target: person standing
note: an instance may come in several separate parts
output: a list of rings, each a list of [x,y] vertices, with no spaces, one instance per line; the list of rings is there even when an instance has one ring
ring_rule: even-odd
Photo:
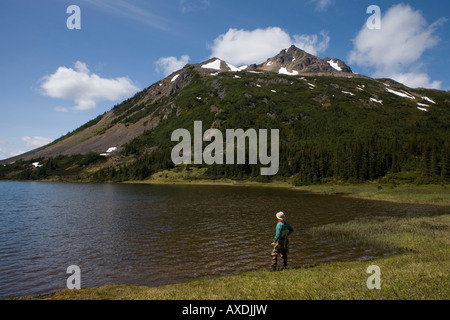
[[[277,270],[277,265],[278,255],[280,255],[283,260],[283,265],[282,269],[285,269],[287,267],[288,257],[287,258],[288,250],[288,237],[294,230],[292,226],[285,220],[285,214],[281,211],[276,214],[278,221],[276,228],[276,233],[274,239],[272,243],[273,249],[271,255],[272,259],[271,268],[273,271]]]

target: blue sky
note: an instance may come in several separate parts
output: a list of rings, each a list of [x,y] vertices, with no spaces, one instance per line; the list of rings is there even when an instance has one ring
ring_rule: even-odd
[[[375,77],[391,77],[412,87],[420,86],[450,90],[450,2],[439,0],[420,1],[342,0],[281,0],[277,1],[257,0],[169,0],[163,1],[129,0],[4,0],[0,2],[0,112],[0,160],[25,152],[58,138],[108,110],[136,92],[149,86],[187,63],[197,63],[216,56],[233,64],[260,63],[292,44],[320,57],[338,58],[344,60],[355,72]],[[378,6],[381,12],[380,29],[370,30],[365,23],[373,15],[366,12],[370,5]],[[66,12],[70,4],[80,7],[80,29],[68,29],[67,24],[74,11]]]

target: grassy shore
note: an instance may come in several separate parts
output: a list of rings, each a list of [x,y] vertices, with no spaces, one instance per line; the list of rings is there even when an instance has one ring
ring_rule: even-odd
[[[367,199],[388,201],[418,204],[427,204],[443,206],[450,206],[450,185],[438,185],[432,184],[424,185],[406,184],[392,185],[386,184],[366,183],[364,184],[330,184],[295,187],[295,189],[324,194],[341,194],[344,196],[354,197]]]
[[[370,261],[337,262],[298,266],[278,272],[262,271],[249,272],[241,274],[154,287],[126,285],[109,285],[97,288],[89,288],[78,290],[62,290],[47,296],[33,297],[23,297],[18,299],[105,299],[198,300],[231,299],[235,300],[286,299],[401,299],[437,299],[448,300],[450,296],[450,239],[449,235],[450,215],[443,216],[406,218],[380,218],[376,220],[359,220],[341,224],[332,224],[314,228],[310,231],[316,235],[343,241],[362,243],[368,246],[382,247],[401,252],[393,256],[375,259]],[[368,289],[367,280],[370,275],[366,269],[371,265],[377,265],[381,272],[381,289]]]
[[[267,187],[286,188],[302,191],[323,194],[338,194],[344,196],[375,200],[391,201],[396,202],[419,204],[427,204],[443,206],[450,206],[450,184],[429,184],[419,185],[408,183],[381,183],[376,182],[356,184],[338,184],[334,183],[303,186],[293,186],[292,181],[288,178],[267,183],[245,180],[240,181],[228,179],[218,179],[214,180],[202,178],[205,169],[192,169],[189,171],[176,169],[159,172],[151,176],[149,179],[137,181],[129,181],[124,183],[156,184],[218,185]]]
[[[386,248],[399,253],[392,256],[369,261],[337,262],[297,266],[275,273],[263,270],[234,275],[155,287],[149,287],[121,284],[75,290],[62,290],[46,296],[34,297],[21,297],[17,299],[86,299],[90,300],[103,299],[199,300],[230,299],[236,300],[287,299],[415,299],[439,299],[448,300],[450,296],[450,215],[432,217],[396,218],[385,217],[372,220],[357,220],[342,224],[333,224],[314,228],[310,230],[315,236],[342,241],[348,241],[369,246]],[[353,184],[326,184],[294,187],[289,179],[266,183],[220,179],[216,180],[201,179],[202,172],[170,171],[159,173],[144,181],[130,181],[126,183],[161,184],[226,185],[287,188],[307,192],[326,194],[338,194],[344,196],[396,202],[450,206],[450,185],[428,185],[377,183]],[[368,290],[366,282],[370,275],[366,271],[370,265],[378,265],[381,271],[381,289]]]

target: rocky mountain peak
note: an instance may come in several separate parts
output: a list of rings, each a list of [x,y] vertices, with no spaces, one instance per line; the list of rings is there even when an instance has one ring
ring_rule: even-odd
[[[191,67],[201,76],[215,76],[222,72],[255,71],[260,71],[272,72],[289,75],[305,75],[309,74],[326,75],[344,75],[353,74],[351,68],[345,64],[342,60],[329,58],[321,59],[293,45],[288,48],[281,50],[279,54],[266,60],[266,62],[258,65],[256,64],[237,66],[231,64],[217,57],[213,57],[203,62],[191,65],[187,65],[182,69],[169,76],[172,89],[178,87],[179,82],[183,79],[187,69]]]
[[[330,58],[321,59],[293,45],[287,49],[283,49],[280,53],[273,57],[268,59],[265,63],[257,66],[258,69],[266,71],[278,72],[278,73],[294,75],[301,74],[329,74],[352,73],[352,69],[339,59],[328,59]]]

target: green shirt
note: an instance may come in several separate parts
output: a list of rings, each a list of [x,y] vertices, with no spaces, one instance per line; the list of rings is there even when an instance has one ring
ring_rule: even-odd
[[[280,237],[285,229],[286,228],[289,230],[288,235],[294,231],[293,227],[287,222],[285,221],[279,221],[276,226],[276,234],[274,240],[274,242],[278,241]]]

